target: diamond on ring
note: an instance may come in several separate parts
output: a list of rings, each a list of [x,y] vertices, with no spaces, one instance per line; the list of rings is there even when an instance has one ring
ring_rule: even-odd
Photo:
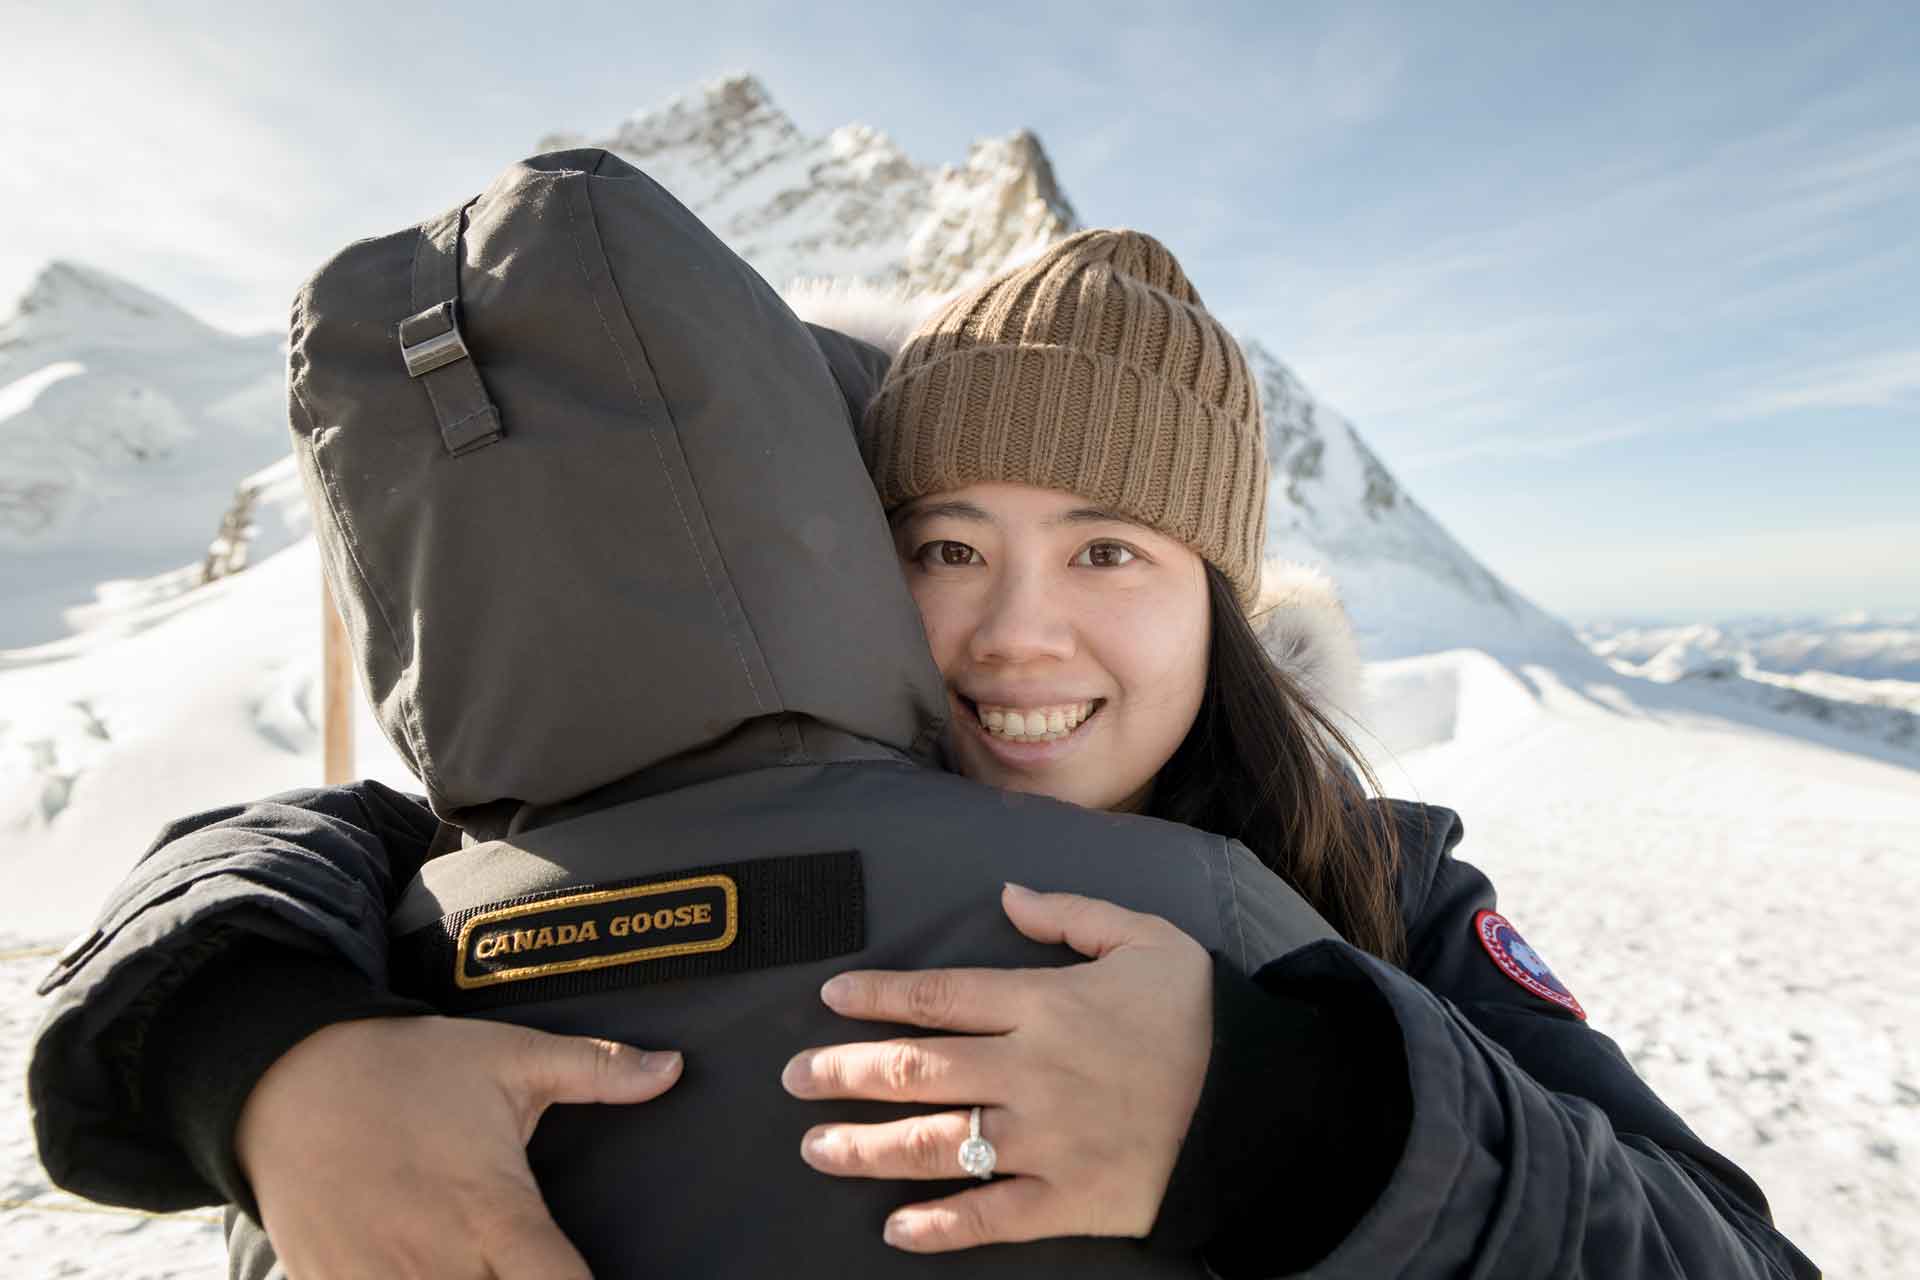
[[[980,1132],[981,1108],[976,1106],[971,1109],[969,1124],[969,1137],[959,1146],[958,1157],[962,1169],[968,1174],[984,1180],[991,1178],[996,1162],[997,1154],[992,1143],[982,1137]]]

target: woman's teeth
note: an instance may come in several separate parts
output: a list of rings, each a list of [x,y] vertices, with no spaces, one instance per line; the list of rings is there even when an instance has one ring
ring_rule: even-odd
[[[1050,741],[1066,737],[1094,713],[1095,701],[1030,708],[1014,708],[981,703],[975,706],[981,725],[992,735],[1018,741]]]

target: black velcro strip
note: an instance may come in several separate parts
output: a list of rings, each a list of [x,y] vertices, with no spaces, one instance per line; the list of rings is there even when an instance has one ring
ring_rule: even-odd
[[[864,947],[864,880],[858,852],[844,851],[768,858],[693,868],[649,877],[579,886],[496,902],[451,914],[391,942],[393,990],[453,1012],[829,958]]]

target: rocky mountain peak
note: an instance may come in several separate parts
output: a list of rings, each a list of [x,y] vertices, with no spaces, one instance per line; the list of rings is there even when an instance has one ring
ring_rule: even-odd
[[[908,242],[906,267],[908,283],[914,288],[942,292],[980,282],[1077,229],[1078,218],[1058,183],[1042,144],[1032,132],[1024,129],[1008,136],[975,141],[963,166],[944,165],[932,179],[930,194],[931,211]]]
[[[1269,464],[1275,481],[1284,483],[1287,502],[1311,516],[1321,495],[1314,483],[1322,478],[1326,467],[1329,431],[1334,432],[1342,450],[1350,454],[1361,483],[1357,492],[1341,498],[1357,498],[1361,510],[1374,520],[1400,503],[1403,493],[1397,481],[1349,423],[1335,414],[1326,413],[1291,369],[1256,341],[1246,341],[1243,347],[1265,411]]]
[[[675,97],[658,110],[638,114],[618,127],[607,149],[619,151],[638,161],[675,148],[698,146],[723,157],[776,140],[786,142],[800,139],[797,127],[776,105],[757,77],[741,74],[713,81],[696,91]]]
[[[1371,658],[1464,645],[1489,649],[1566,648],[1575,643],[1569,631],[1522,598],[1462,547],[1416,502],[1341,414],[1319,401],[1292,370],[1257,341],[1242,342],[1264,408],[1270,477],[1267,504],[1268,554],[1326,566],[1345,591],[1365,653]]]
[[[930,170],[918,165],[883,132],[863,124],[844,124],[824,136],[808,136],[782,111],[755,76],[726,77],[633,117],[599,140],[563,133],[541,139],[545,150],[594,144],[624,156],[662,182],[777,286],[800,276],[854,279],[921,292],[943,292],[983,280],[1077,227],[1074,214],[1039,140],[1029,130],[975,142],[964,162]]]
[[[1314,500],[1313,482],[1322,476],[1327,445],[1317,415],[1318,404],[1291,370],[1257,341],[1248,341],[1242,346],[1265,412],[1268,461],[1273,481],[1284,484],[1286,499],[1292,506],[1311,512]]]

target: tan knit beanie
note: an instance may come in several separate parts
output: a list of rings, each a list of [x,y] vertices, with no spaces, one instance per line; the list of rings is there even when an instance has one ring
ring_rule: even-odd
[[[989,482],[1021,483],[1071,492],[1183,542],[1222,571],[1245,609],[1257,596],[1265,517],[1266,464],[1262,407],[1237,341],[1207,311],[1171,253],[1155,239],[1134,231],[1095,229],[1065,239],[1032,263],[1003,274],[938,311],[906,341],[863,419],[861,450],[887,510],[923,495]]]

